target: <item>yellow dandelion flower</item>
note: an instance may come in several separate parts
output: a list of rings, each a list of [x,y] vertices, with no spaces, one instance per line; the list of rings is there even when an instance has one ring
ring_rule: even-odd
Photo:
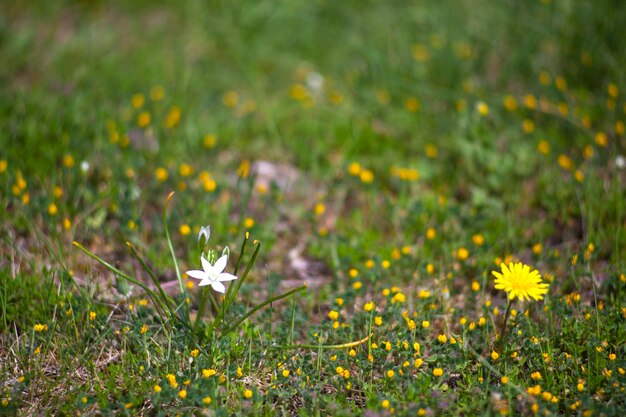
[[[146,127],[150,124],[151,120],[151,116],[149,112],[141,112],[137,118],[137,125],[142,128]]]
[[[244,398],[248,399],[252,398],[253,394],[254,393],[250,390],[248,389],[244,391]]]
[[[405,108],[410,112],[416,112],[420,110],[421,104],[419,100],[414,97],[410,97],[405,100]]]
[[[469,256],[469,252],[466,248],[462,247],[456,251],[456,255],[457,259],[462,260],[460,261],[466,260]]]
[[[175,127],[180,123],[181,117],[181,111],[179,107],[177,106],[173,106],[168,112],[165,119],[164,125],[167,129],[171,129]]]
[[[508,298],[512,300],[516,297],[522,300],[533,298],[535,300],[541,300],[548,291],[548,284],[542,282],[541,276],[537,270],[533,270],[530,266],[519,263],[510,262],[508,266],[503,263],[501,265],[502,273],[494,271],[493,274],[496,277],[495,282],[495,288],[507,292]]]
[[[46,324],[35,324],[34,327],[34,331],[36,332],[40,332],[47,331],[48,329],[48,325]]]
[[[487,116],[489,113],[489,107],[485,102],[481,101],[480,101],[476,104],[476,108],[478,112],[481,116]]]
[[[504,97],[503,101],[503,105],[505,109],[509,111],[513,111],[517,109],[518,104],[516,98],[510,95],[508,95]]]
[[[597,132],[594,138],[595,143],[599,146],[602,147],[606,147],[608,144],[608,138],[606,133],[602,132]]]
[[[432,372],[433,376],[437,377],[441,377],[442,376],[444,372],[442,368],[434,368]]]

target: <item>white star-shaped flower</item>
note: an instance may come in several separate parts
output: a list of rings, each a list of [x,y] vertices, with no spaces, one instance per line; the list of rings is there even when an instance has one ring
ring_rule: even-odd
[[[223,272],[226,266],[228,258],[228,255],[223,255],[212,265],[208,260],[201,256],[202,265],[204,270],[191,270],[186,272],[187,275],[192,278],[201,280],[198,286],[204,286],[211,285],[214,290],[221,293],[225,293],[226,287],[221,283],[224,282],[234,280],[239,278],[235,275]]]

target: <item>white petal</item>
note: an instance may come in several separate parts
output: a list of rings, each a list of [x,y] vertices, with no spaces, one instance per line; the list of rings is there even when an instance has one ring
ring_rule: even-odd
[[[189,277],[197,279],[204,279],[208,276],[207,275],[205,271],[195,270],[189,270],[191,271],[187,271],[186,273]]]
[[[221,283],[219,281],[215,281],[211,283],[212,288],[216,291],[221,293],[225,293],[225,286]]]
[[[197,285],[202,286],[206,286],[212,284],[210,283],[212,282],[207,279],[203,280]]]
[[[210,273],[213,269],[213,267],[208,260],[207,260],[202,256],[201,255],[201,260],[203,268],[205,272]]]
[[[234,275],[227,273],[222,273],[217,277],[217,281],[229,281],[237,279],[238,277]]]
[[[213,266],[213,269],[215,272],[217,274],[221,273],[225,268],[228,260],[228,256],[224,255],[218,259]]]

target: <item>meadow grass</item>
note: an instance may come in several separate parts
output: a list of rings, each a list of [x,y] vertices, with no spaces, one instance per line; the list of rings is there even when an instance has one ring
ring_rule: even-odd
[[[428,2],[326,1],[90,2],[68,1],[0,4],[0,239],[0,414],[5,415],[445,415],[623,415],[626,410],[625,120],[626,8],[619,2],[475,0]],[[547,288],[538,300],[511,299],[494,285],[502,266],[521,262],[538,271]],[[225,272],[237,275],[224,296],[184,273],[202,268],[200,256],[216,259],[229,253]],[[211,238],[197,241],[206,225],[211,225]]]

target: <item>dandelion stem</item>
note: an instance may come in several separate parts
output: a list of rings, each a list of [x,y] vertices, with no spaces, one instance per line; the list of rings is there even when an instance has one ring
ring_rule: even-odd
[[[504,340],[506,329],[506,327],[511,308],[512,304],[510,297],[508,300],[507,308],[505,313],[504,318],[499,334],[498,353],[502,354],[502,348]]]

